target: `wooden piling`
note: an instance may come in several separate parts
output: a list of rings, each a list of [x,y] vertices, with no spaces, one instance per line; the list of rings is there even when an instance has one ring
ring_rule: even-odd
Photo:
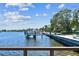
[[[27,50],[25,50],[23,52],[25,57],[26,55],[27,57]]]
[[[36,32],[34,30],[34,33],[33,38],[36,39]]]

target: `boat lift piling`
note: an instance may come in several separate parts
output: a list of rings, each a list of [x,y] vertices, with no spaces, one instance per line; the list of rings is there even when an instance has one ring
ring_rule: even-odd
[[[31,34],[30,34],[26,31],[24,31],[25,38],[28,39],[29,39]],[[33,39],[37,40],[36,39],[36,31],[33,31],[35,32],[31,35],[33,35]]]
[[[33,38],[34,39],[36,40],[36,31],[34,31]]]
[[[24,31],[25,38],[28,39],[30,38],[30,36],[27,31]]]

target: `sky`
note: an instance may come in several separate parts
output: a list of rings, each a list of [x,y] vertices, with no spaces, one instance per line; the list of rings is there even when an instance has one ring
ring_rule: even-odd
[[[35,28],[40,28],[44,26],[45,25],[49,25],[50,24],[50,20],[56,12],[57,12],[65,8],[73,10],[75,9],[79,9],[79,4],[75,3],[0,3],[0,30],[5,29],[20,29]]]

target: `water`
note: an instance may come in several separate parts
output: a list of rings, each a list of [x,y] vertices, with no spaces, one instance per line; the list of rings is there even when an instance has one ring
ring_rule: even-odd
[[[52,47],[57,46],[61,46],[63,45],[57,42],[52,39],[51,39],[48,37],[44,35],[43,36],[41,35],[37,35],[37,37],[35,41],[33,38],[29,39],[25,39],[24,33],[22,32],[0,32],[0,47],[29,47],[27,46],[34,47],[32,46],[39,47]],[[0,51],[0,55],[3,56],[23,56],[23,51]],[[49,51],[28,51],[28,55],[33,56],[48,56],[49,55]]]
[[[25,38],[23,37],[25,37],[23,32],[0,32],[0,47],[21,47],[25,46]],[[10,55],[15,55],[15,56],[19,55],[23,55],[23,51],[0,51],[0,55],[4,56],[3,55],[9,56]]]
[[[21,46],[25,46],[25,43],[24,45],[25,41],[25,38],[23,37],[25,37],[23,32],[0,32],[0,47],[10,47],[15,46],[13,47]]]

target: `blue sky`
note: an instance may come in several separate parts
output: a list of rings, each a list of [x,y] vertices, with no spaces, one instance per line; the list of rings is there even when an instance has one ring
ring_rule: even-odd
[[[47,25],[50,24],[50,20],[53,15],[60,10],[66,8],[73,10],[75,9],[79,9],[79,4],[75,3],[64,3],[66,4],[62,3],[0,3],[0,29],[20,29],[35,28],[39,28],[45,26],[43,25]]]

